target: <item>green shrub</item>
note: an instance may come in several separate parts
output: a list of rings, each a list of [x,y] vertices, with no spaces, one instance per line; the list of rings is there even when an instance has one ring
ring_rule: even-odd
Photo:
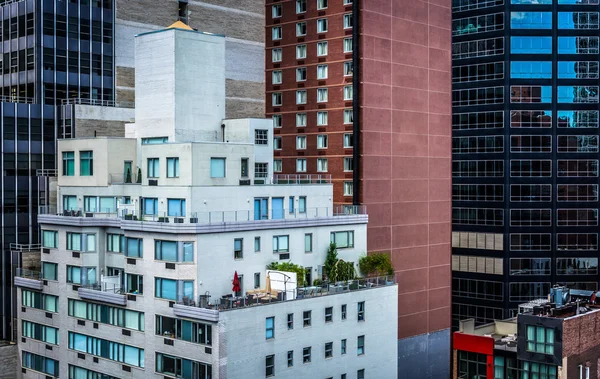
[[[305,279],[307,270],[303,267],[299,265],[294,264],[290,262],[273,262],[265,267],[269,270],[273,270],[289,272],[295,272],[297,276],[297,287],[302,287],[306,286]]]
[[[359,268],[361,273],[365,276],[377,276],[392,275],[394,272],[394,270],[389,253],[377,252],[368,255],[362,256],[359,260]]]

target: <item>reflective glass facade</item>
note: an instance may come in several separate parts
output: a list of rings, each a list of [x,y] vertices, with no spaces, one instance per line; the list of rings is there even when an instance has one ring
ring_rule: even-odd
[[[458,319],[475,318],[478,323],[488,322],[494,318],[510,316],[519,303],[546,296],[551,284],[562,283],[578,289],[598,289],[598,174],[599,30],[598,1],[552,0],[453,0],[453,216],[453,325],[457,327]]]
[[[38,207],[46,205],[48,176],[56,169],[55,148],[57,138],[68,138],[72,136],[70,117],[64,117],[63,99],[76,98],[110,101],[114,99],[114,0],[0,0],[0,96],[1,149],[0,153],[2,214],[0,269],[0,339],[11,339],[13,327],[13,293],[12,274],[15,268],[20,266],[20,256],[15,251],[15,244],[29,245],[39,243],[37,220]]]

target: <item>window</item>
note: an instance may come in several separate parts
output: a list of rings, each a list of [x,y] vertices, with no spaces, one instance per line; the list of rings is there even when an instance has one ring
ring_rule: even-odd
[[[345,355],[347,351],[347,341],[346,339],[342,339],[341,342],[341,355]]]
[[[452,45],[452,59],[461,59],[473,57],[481,57],[498,55],[504,53],[504,37],[498,37],[496,38],[490,38],[476,41],[478,43],[473,43],[474,41],[470,41],[454,43]]]
[[[272,62],[281,62],[282,60],[282,49],[280,48],[273,48],[272,51]]]
[[[273,163],[273,168],[274,172],[282,172],[282,160],[280,159],[275,159]]]
[[[299,59],[305,59],[307,55],[307,48],[306,44],[301,44],[296,46],[296,58]]]
[[[353,171],[353,158],[351,157],[344,157],[344,171]]]
[[[529,152],[533,153],[544,152],[552,152],[552,136],[542,135],[512,135],[510,142],[510,152]]]
[[[599,111],[587,110],[585,111],[558,111],[557,127],[562,128],[597,128],[599,124]]]
[[[598,65],[598,61],[558,61],[558,78],[569,79],[598,79],[598,71],[599,67]]]
[[[333,342],[327,342],[325,345],[325,358],[332,358],[333,356]]]
[[[581,36],[575,37],[560,36],[558,39],[558,54],[599,54],[599,37],[589,36]]]
[[[318,65],[317,68],[317,79],[327,79],[328,77],[328,65]]]
[[[550,289],[550,282],[520,282],[516,283],[509,283],[509,289],[510,293],[509,297],[509,301],[518,301],[523,302],[545,297],[549,293]]]
[[[130,274],[126,273],[125,276],[125,289],[127,293],[136,294],[143,294],[143,275]]]
[[[172,178],[179,177],[179,158],[167,158],[167,178]]]
[[[344,71],[344,76],[352,76],[353,74],[353,62],[351,61],[346,61],[348,62],[344,62],[344,68],[343,73]]]
[[[268,163],[260,162],[255,162],[255,178],[266,178],[268,175]]]
[[[296,13],[302,13],[306,12],[306,0],[296,0]]]
[[[274,115],[272,116],[273,122],[273,127],[276,128],[281,128],[282,126],[282,115]]]
[[[326,149],[328,146],[328,135],[317,135],[317,148],[320,149]]]
[[[261,238],[259,237],[255,237],[254,240],[254,251],[256,252],[260,252],[261,248]]]
[[[304,311],[303,314],[303,327],[306,327],[311,326],[311,311]]]
[[[143,212],[144,215],[157,215],[158,213],[158,199],[156,198],[145,198],[143,199],[143,203],[144,207]]]
[[[48,248],[57,248],[58,246],[58,232],[56,231],[44,230],[42,232],[42,246]]]
[[[557,184],[557,201],[572,201],[579,202],[598,201],[598,185],[582,184],[575,184],[571,185],[563,184]]]
[[[282,71],[280,70],[276,70],[272,71],[272,84],[274,85],[281,84],[282,82]]]
[[[155,277],[155,297],[169,300],[178,301],[182,300],[183,297],[186,297],[190,299],[194,299],[194,281],[187,281],[170,279]]]
[[[558,86],[557,91],[558,103],[599,103],[598,90],[599,86]]]
[[[306,104],[307,100],[307,91],[305,90],[297,90],[296,93],[296,103],[299,104]]]
[[[211,178],[224,178],[226,175],[226,158],[211,158],[210,163],[211,164],[210,168],[210,172]]]
[[[266,320],[266,339],[271,339],[275,337],[274,326],[274,317],[267,317]]]
[[[328,159],[324,158],[318,158],[317,161],[317,172],[327,172],[328,170]]]
[[[452,95],[452,106],[464,106],[488,104],[504,103],[504,87],[485,87],[487,88],[453,90]],[[528,92],[522,90],[523,96],[530,95]],[[521,92],[513,91],[516,99],[517,94],[521,94]],[[551,92],[545,92],[543,93],[551,96]],[[518,102],[515,100],[511,99],[512,102]],[[525,101],[517,101],[520,102],[527,102]],[[540,92],[533,92],[536,94]]]
[[[317,8],[318,10],[325,9],[328,7],[328,0],[317,0]]]
[[[306,136],[297,136],[296,139],[296,148],[301,150],[306,149]]]
[[[542,326],[537,326],[527,325],[526,348],[527,352],[528,351],[545,354],[554,354],[555,331],[551,328],[546,328]]]
[[[343,91],[344,95],[344,99],[345,101],[349,101],[353,99],[353,86],[351,85],[347,85],[349,86],[344,86],[344,90]]]
[[[357,321],[364,321],[365,319],[365,303],[364,301],[362,302],[358,302],[357,305]]]
[[[280,92],[276,92],[272,94],[272,105],[275,106],[281,106],[282,104],[282,93]]]
[[[306,127],[306,113],[297,113],[296,116],[296,126],[299,127]]]
[[[270,377],[275,375],[275,356],[273,355],[267,355],[266,358],[265,363],[266,377]]]
[[[68,332],[69,345],[69,349],[123,363],[143,368],[144,366],[144,349],[139,348],[115,342],[81,334],[73,332]]]
[[[313,252],[312,251],[312,237],[313,237],[311,233],[307,233],[306,235],[305,233],[304,244],[304,249],[305,253]]]
[[[294,198],[295,197],[291,196],[289,198],[289,213],[292,214],[295,212],[295,207]]]
[[[78,378],[87,379],[87,378],[94,379],[119,379],[116,377],[104,374],[69,364],[69,369],[68,373],[70,379],[74,379]]]
[[[343,44],[344,53],[352,53],[353,51],[353,39],[351,38],[345,38]]]
[[[560,153],[565,153],[569,152],[574,153],[598,153],[598,135],[572,135],[566,136],[560,135],[562,136],[558,136],[557,151]]]
[[[96,267],[85,267],[71,266],[67,265],[67,283],[70,283],[80,285],[93,284],[97,282],[96,277]]]
[[[59,377],[59,361],[54,360],[46,357],[25,351],[22,351],[22,366],[26,368],[46,374],[53,377]]]
[[[150,178],[158,178],[160,174],[159,167],[159,158],[148,158],[147,161],[147,177]]]
[[[234,239],[234,259],[242,259],[243,257],[243,239]]]
[[[353,142],[354,142],[353,138],[353,134],[344,134],[344,148],[353,148]]]
[[[333,307],[326,307],[325,310],[325,322],[332,322],[333,320]]]
[[[267,145],[268,143],[268,130],[256,129],[255,132],[255,144],[258,145]]]
[[[194,247],[193,242],[163,241],[165,240],[155,240],[155,259],[158,260],[172,262],[193,262],[194,258]]]
[[[348,5],[353,4],[353,0],[343,0],[343,4],[346,5]]]
[[[337,248],[350,248],[354,247],[354,231],[342,231],[338,232],[331,232],[330,237],[330,242],[335,243]]]
[[[599,23],[598,12],[558,12],[558,29],[599,29]]]
[[[357,339],[357,355],[364,355],[365,353],[365,337],[364,335],[362,336],[358,336]]]
[[[320,126],[326,126],[328,123],[328,112],[326,111],[318,111],[317,114],[317,125]]]
[[[357,371],[357,379],[365,379],[365,369],[360,369],[358,370]]]
[[[140,312],[102,304],[88,302],[72,299],[68,299],[68,315],[74,317],[78,318],[106,324],[140,331],[144,331],[145,323],[144,313]]]
[[[43,294],[39,292],[22,289],[22,306],[43,310],[49,312],[58,312],[58,298],[59,297],[47,294]]]
[[[96,234],[86,234],[74,233],[66,232],[67,244],[67,250],[77,251],[84,252],[95,251],[96,241]]]
[[[184,199],[167,199],[168,211],[168,216],[175,217],[185,217],[186,215],[186,200]]]
[[[291,350],[287,352],[287,367],[293,367],[293,350]]]
[[[273,144],[274,150],[281,150],[282,148],[282,138],[280,137],[274,137],[273,140]]]
[[[344,304],[342,305],[341,306],[341,320],[346,320],[347,318],[347,306],[348,305]]]
[[[297,22],[296,25],[296,36],[300,37],[301,36],[305,36],[306,34],[307,29],[306,22]]]
[[[300,196],[298,199],[298,204],[299,202],[298,208],[298,212],[301,213],[306,213],[306,202],[307,200],[305,196]]]
[[[168,355],[161,353],[156,353],[156,372],[167,376],[183,378],[184,377],[192,377],[192,372],[195,378],[201,379],[212,378],[212,366],[208,364]]]
[[[281,4],[277,4],[272,6],[272,18],[277,18],[282,17],[282,8]]]
[[[280,40],[282,37],[282,27],[278,26],[279,27],[273,27],[272,30],[272,40]]]
[[[552,86],[510,86],[510,103],[548,103],[552,102]],[[485,101],[489,103],[493,101],[494,102],[499,103],[503,102],[503,91],[496,87],[499,93],[492,98],[487,93]],[[482,101],[474,102],[471,100],[466,103],[466,105],[484,104]],[[472,97],[471,93],[468,94]]]
[[[274,236],[273,239],[273,253],[289,252],[289,237],[290,236],[287,235],[283,236]]]
[[[510,78],[517,78],[530,79],[528,78],[545,79],[552,78],[552,62],[548,61],[512,61],[510,67]]]
[[[92,176],[93,174],[93,152],[91,151],[82,151],[79,153],[80,157],[80,176]]]
[[[317,32],[320,33],[327,32],[328,26],[328,21],[325,17],[324,19],[318,19],[317,22]]]
[[[317,102],[327,102],[328,100],[328,89],[326,88],[318,88],[317,91]]]
[[[143,240],[137,238],[125,237],[125,248],[124,255],[128,257],[143,258]]]
[[[344,29],[348,29],[353,27],[353,22],[352,13],[348,13],[350,14],[344,14],[343,19],[343,23]]]
[[[62,175],[65,176],[74,176],[75,163],[74,152],[70,151],[72,152],[63,152],[62,155],[62,163],[63,161],[62,170]]]
[[[300,82],[301,81],[306,81],[307,77],[307,74],[306,67],[300,67],[296,69],[296,81]],[[302,104],[306,103],[306,98],[305,100],[306,94],[306,90],[296,92],[303,92],[304,94],[304,101],[300,102],[299,98],[297,96],[297,102],[298,104]]]
[[[344,181],[344,196],[353,196],[353,182],[349,181]]]
[[[294,314],[292,313],[288,313],[287,316],[287,326],[288,330],[292,330],[294,325]]]
[[[296,171],[299,172],[306,172],[306,159],[296,159]]]
[[[324,41],[322,42],[318,42],[317,45],[317,56],[327,56],[328,54],[328,42]]]
[[[588,258],[584,257],[574,258],[568,257],[570,258],[557,258],[556,265],[556,275],[598,275],[598,258]]]
[[[311,347],[307,347],[303,348],[303,363],[310,363],[311,361]]]

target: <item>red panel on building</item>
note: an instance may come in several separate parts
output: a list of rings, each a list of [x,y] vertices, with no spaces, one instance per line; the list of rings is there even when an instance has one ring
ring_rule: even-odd
[[[458,332],[454,332],[453,335],[453,348],[457,350],[478,353],[488,355],[493,355],[494,344],[494,340],[492,337],[473,335],[466,334]]]

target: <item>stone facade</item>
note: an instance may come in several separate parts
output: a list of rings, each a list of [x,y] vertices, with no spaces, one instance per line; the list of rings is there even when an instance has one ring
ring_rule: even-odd
[[[14,379],[18,377],[18,368],[19,364],[18,359],[18,352],[17,345],[9,344],[0,345],[0,379]]]
[[[598,330],[600,323],[600,310],[593,313],[563,320],[563,365],[561,378],[574,378],[579,376],[578,366],[589,367],[590,371],[590,378],[597,378],[599,373],[600,359],[600,334]]]

